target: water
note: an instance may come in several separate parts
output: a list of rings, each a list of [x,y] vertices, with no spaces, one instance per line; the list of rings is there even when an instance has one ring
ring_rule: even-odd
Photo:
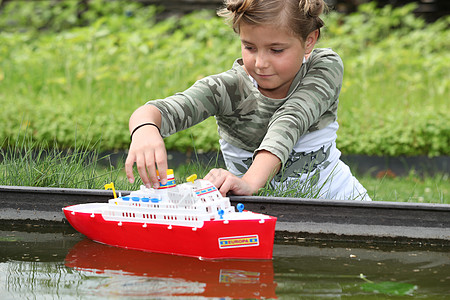
[[[301,239],[295,242],[276,241],[273,261],[202,261],[194,258],[148,253],[105,246],[86,239],[80,234],[70,231],[55,232],[50,229],[30,227],[26,230],[0,230],[0,299],[207,299],[392,299],[450,299],[450,249],[441,247],[383,246],[367,244],[306,242]]]

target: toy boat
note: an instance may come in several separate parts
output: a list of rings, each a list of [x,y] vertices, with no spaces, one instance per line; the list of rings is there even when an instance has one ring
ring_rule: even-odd
[[[276,218],[274,217],[244,210],[242,204],[237,204],[238,212],[230,203],[230,199],[222,196],[215,186],[208,181],[191,176],[186,183],[176,185],[172,170],[168,170],[168,183],[158,189],[148,188],[141,186],[140,190],[131,192],[129,196],[111,198],[107,203],[94,203],[74,205],[63,208],[64,214],[71,225],[78,231],[94,241],[109,245],[136,250],[195,257],[203,259],[271,259],[272,255]],[[112,186],[108,185],[104,189]]]

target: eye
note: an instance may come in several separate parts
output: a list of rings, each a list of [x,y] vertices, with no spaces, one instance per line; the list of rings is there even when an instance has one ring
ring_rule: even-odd
[[[255,48],[251,46],[247,45],[244,45],[244,49],[249,51],[253,51]]]
[[[285,50],[283,49],[272,49],[270,50],[276,54],[281,53]]]

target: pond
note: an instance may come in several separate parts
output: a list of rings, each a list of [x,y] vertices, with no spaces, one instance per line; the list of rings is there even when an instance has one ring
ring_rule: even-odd
[[[391,299],[408,299],[417,297],[423,299],[447,299],[450,289],[450,254],[447,248],[436,245],[424,247],[386,244],[333,243],[303,239],[289,240],[275,240],[273,260],[265,261],[238,260],[220,261],[204,261],[194,258],[142,252],[111,247],[90,241],[80,234],[66,228],[55,229],[31,225],[27,228],[0,228],[0,299],[7,299],[210,299]]]

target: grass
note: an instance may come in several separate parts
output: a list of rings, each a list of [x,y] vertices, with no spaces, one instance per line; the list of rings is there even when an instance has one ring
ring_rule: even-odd
[[[401,177],[395,177],[385,176],[381,178],[376,178],[370,175],[358,176],[358,178],[361,183],[368,191],[373,200],[378,201],[412,202],[415,203],[427,203],[450,204],[450,183],[448,174],[438,174],[421,176],[412,170],[407,176]]]
[[[129,189],[136,189],[138,185],[132,185],[123,179],[121,174],[122,170],[113,166],[109,156],[100,157],[97,151],[93,150],[96,145],[86,145],[67,150],[60,150],[56,144],[49,150],[47,147],[37,145],[26,138],[22,138],[21,142],[16,142],[15,147],[0,148],[0,185],[19,186],[48,187],[62,188],[101,189],[106,183],[115,182]]]
[[[0,149],[0,185],[72,188],[95,189],[102,189],[105,184],[114,182],[117,190],[136,190],[142,182],[135,171],[137,179],[133,185],[128,182],[124,171],[124,161],[120,160],[113,164],[109,155],[100,156],[95,148],[97,144],[80,146],[72,150],[59,150],[56,144],[50,151],[45,147],[41,147],[22,138],[22,143],[17,143],[15,148]],[[388,175],[378,178],[368,175],[360,175],[356,177],[368,191],[370,197],[375,201],[388,201],[405,202],[450,204],[450,186],[448,174],[420,175],[412,170],[407,176],[395,177]],[[178,166],[175,170],[176,181],[180,183],[185,182],[187,177],[192,174],[197,174],[199,178],[203,178],[212,167],[219,167],[217,161],[214,157],[207,164],[195,162]],[[282,192],[268,188],[262,189],[259,194],[261,196],[288,197],[306,197],[298,191],[303,187],[299,187],[286,192]]]

